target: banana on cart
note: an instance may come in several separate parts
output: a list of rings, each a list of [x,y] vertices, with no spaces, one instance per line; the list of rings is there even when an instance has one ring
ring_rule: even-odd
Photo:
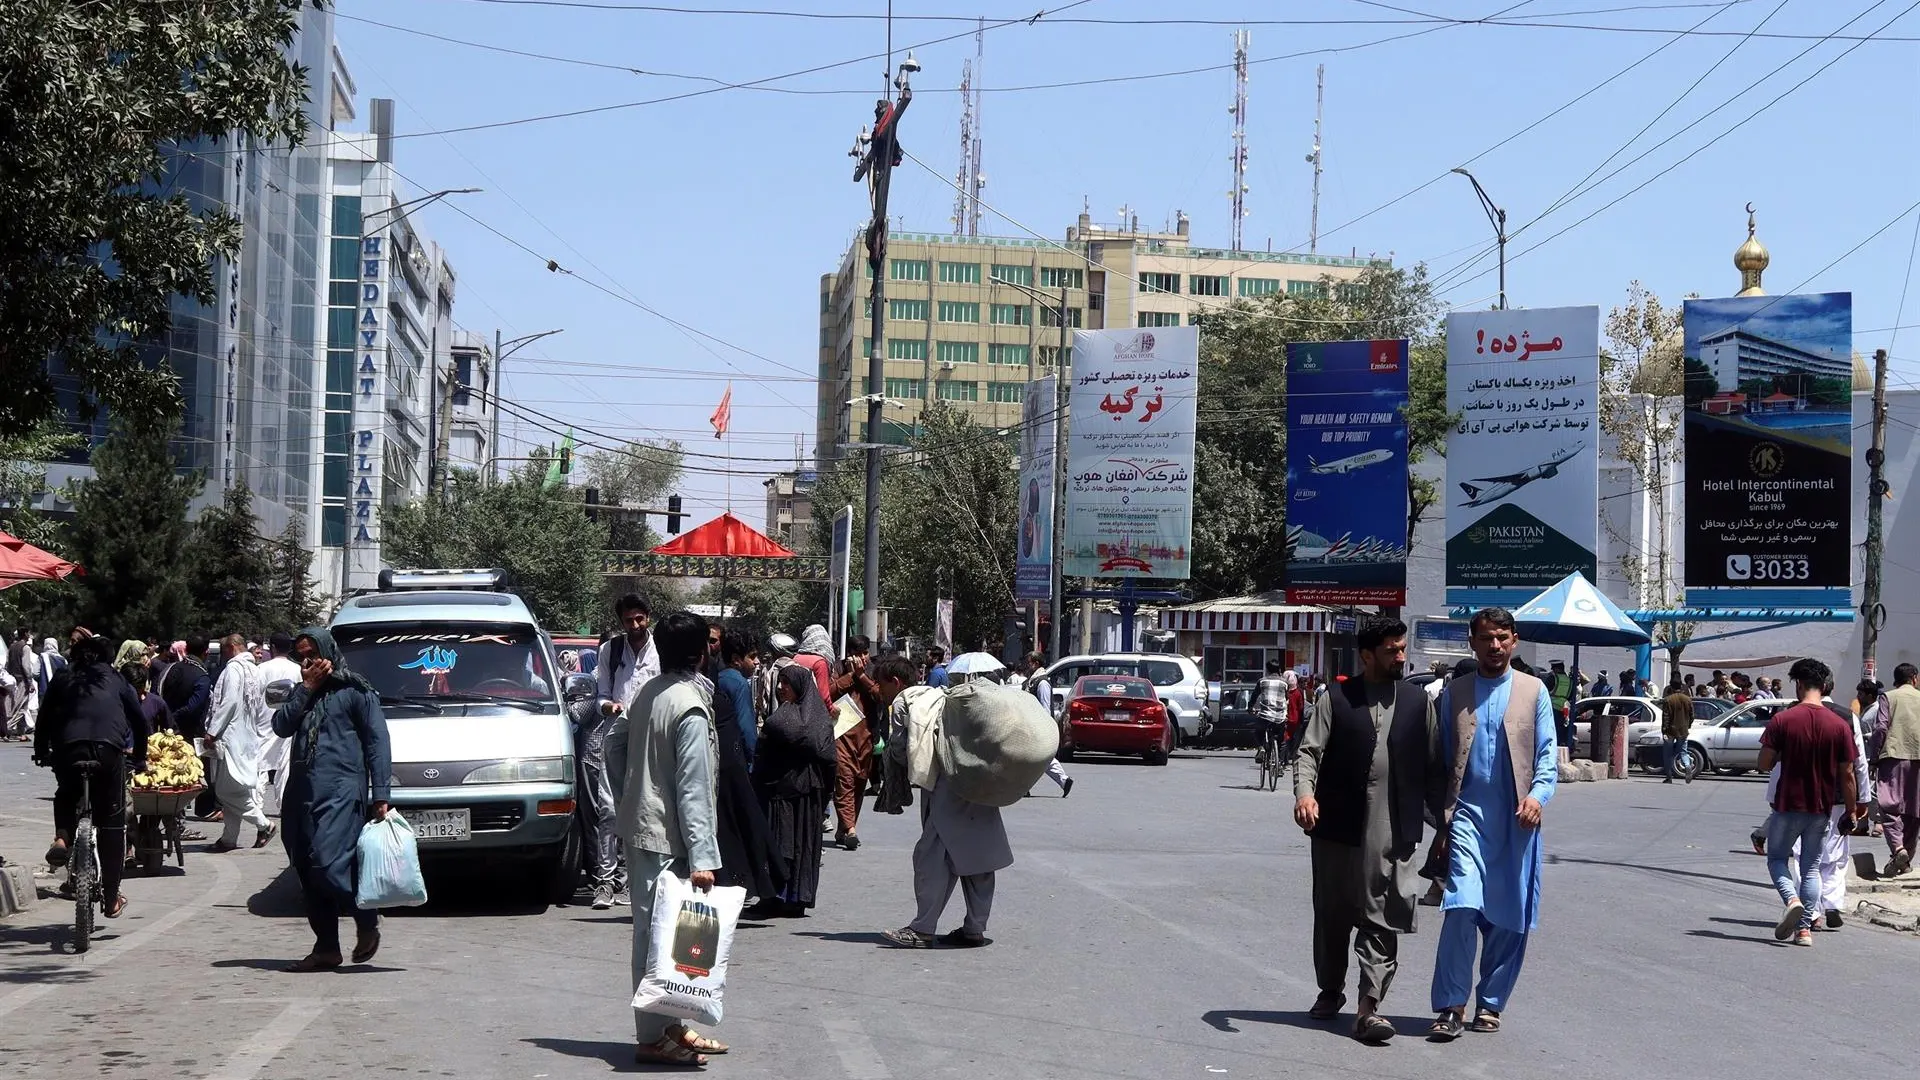
[[[195,756],[190,742],[178,734],[161,731],[148,739],[148,767],[145,773],[134,774],[130,785],[133,790],[173,790],[202,786],[204,782],[204,771],[200,760]]]

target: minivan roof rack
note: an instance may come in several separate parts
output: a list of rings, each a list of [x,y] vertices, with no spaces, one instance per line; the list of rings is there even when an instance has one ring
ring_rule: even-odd
[[[504,569],[496,568],[471,569],[401,569],[387,568],[380,571],[378,577],[378,592],[436,589],[491,591],[509,592],[509,575]]]

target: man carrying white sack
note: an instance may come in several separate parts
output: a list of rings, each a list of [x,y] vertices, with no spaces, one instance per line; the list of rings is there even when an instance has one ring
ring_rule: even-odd
[[[707,656],[708,624],[699,615],[676,611],[651,630],[662,671],[639,688],[629,707],[616,714],[604,741],[608,773],[617,802],[616,827],[625,843],[633,909],[631,966],[632,986],[637,988],[647,972],[651,950],[656,881],[663,869],[686,875],[694,889],[710,893],[722,861],[716,836],[717,810],[714,786],[718,754],[711,704],[696,675]],[[697,1067],[730,1048],[667,1016],[634,1010],[637,1064]]]

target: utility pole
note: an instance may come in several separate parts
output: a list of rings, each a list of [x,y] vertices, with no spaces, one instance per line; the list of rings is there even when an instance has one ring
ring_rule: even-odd
[[[1318,216],[1323,165],[1322,142],[1322,130],[1324,95],[1324,65],[1318,65],[1316,76],[1316,108],[1312,149],[1306,160],[1313,165],[1313,177],[1310,228],[1309,253],[1317,253]]]
[[[1071,335],[1068,325],[1067,290],[1064,284],[1060,291],[1059,313],[1060,337],[1054,372],[1056,381],[1056,406],[1053,421],[1054,443],[1052,484],[1053,492],[1050,610],[1051,621],[1048,660],[1052,662],[1061,659],[1062,627],[1064,616],[1063,531],[1065,522],[1066,438],[1067,407],[1070,385],[1070,367],[1069,362]]]
[[[437,489],[443,502],[448,499],[451,475],[450,452],[450,440],[453,423],[453,408],[457,371],[457,365],[450,363],[444,374],[439,401],[439,424],[435,433],[436,457],[438,464]]]
[[[1883,522],[1883,502],[1889,490],[1884,474],[1887,412],[1886,397],[1889,357],[1887,350],[1878,348],[1875,353],[1874,383],[1872,398],[1872,444],[1866,455],[1869,472],[1869,488],[1866,508],[1867,532],[1865,543],[1863,601],[1860,609],[1864,620],[1863,639],[1863,677],[1872,678],[1875,673],[1878,634],[1885,616],[1881,603],[1882,577],[1884,553]]]
[[[490,413],[490,430],[488,442],[489,455],[498,456],[502,453],[499,443],[500,425],[499,396],[504,394],[504,384],[501,377],[502,332],[497,326],[491,362],[492,369],[489,398],[487,402]],[[495,483],[495,468],[488,468],[484,483],[490,486]]]
[[[850,153],[858,162],[852,179],[868,181],[872,214],[866,233],[869,266],[872,274],[870,297],[871,341],[868,368],[866,454],[862,632],[877,642],[880,637],[880,536],[879,517],[884,391],[886,250],[888,231],[887,203],[892,169],[904,160],[897,138],[898,122],[912,99],[907,77],[921,68],[910,51],[899,67],[893,86],[900,92],[897,100],[879,99],[875,106],[875,122],[870,133],[864,128]]]

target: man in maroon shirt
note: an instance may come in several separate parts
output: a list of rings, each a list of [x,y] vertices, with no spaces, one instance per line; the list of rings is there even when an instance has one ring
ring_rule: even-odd
[[[1809,657],[1797,661],[1788,672],[1796,687],[1798,703],[1775,714],[1762,734],[1758,768],[1764,774],[1778,763],[1780,768],[1766,833],[1768,869],[1786,907],[1775,929],[1775,939],[1811,946],[1813,921],[1819,909],[1820,885],[1818,866],[1834,806],[1847,806],[1857,816],[1862,812],[1853,765],[1857,752],[1850,728],[1823,704],[1823,691],[1832,676],[1827,665]],[[1799,848],[1797,878],[1788,868],[1796,842]]]

